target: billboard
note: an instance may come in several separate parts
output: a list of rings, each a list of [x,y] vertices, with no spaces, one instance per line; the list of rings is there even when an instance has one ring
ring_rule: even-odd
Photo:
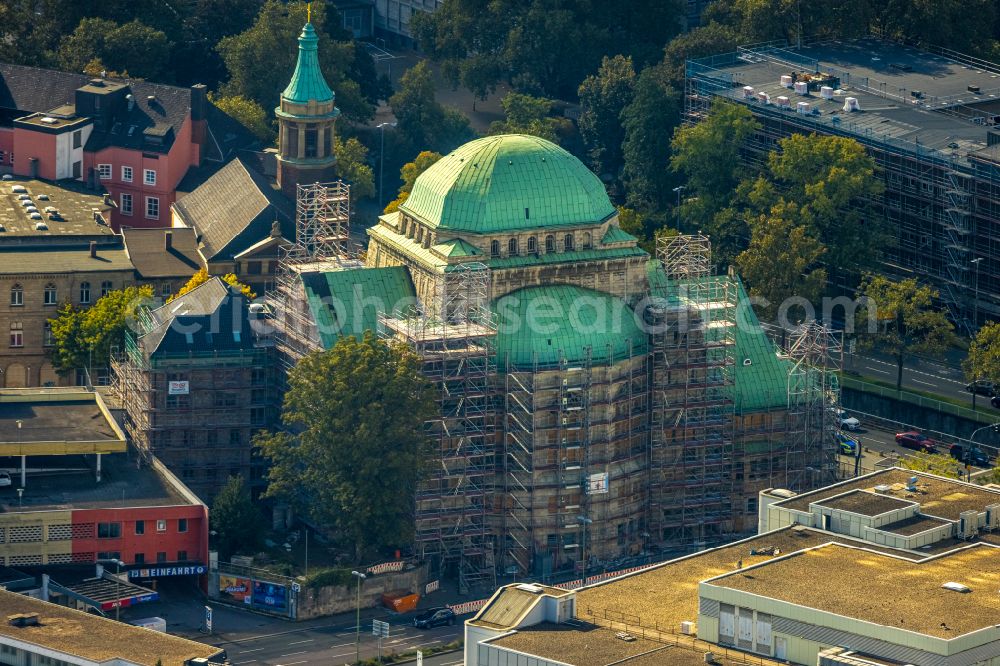
[[[265,581],[253,580],[252,597],[253,605],[263,607],[270,610],[283,611],[287,610],[287,591],[284,585]]]
[[[252,584],[249,578],[220,574],[219,579],[219,590],[222,595],[240,603],[251,604],[252,590]]]
[[[588,476],[587,485],[587,494],[605,494],[609,492],[608,487],[608,473],[597,473]]]
[[[189,381],[168,381],[168,395],[185,395],[189,394]]]

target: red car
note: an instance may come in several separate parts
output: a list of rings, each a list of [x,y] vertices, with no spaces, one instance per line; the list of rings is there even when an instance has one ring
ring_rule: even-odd
[[[914,431],[895,434],[895,441],[902,447],[911,449],[927,453],[937,453],[936,442],[932,439],[924,435]]]

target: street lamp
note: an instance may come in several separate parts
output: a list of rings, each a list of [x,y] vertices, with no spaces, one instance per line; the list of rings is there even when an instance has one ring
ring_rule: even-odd
[[[593,523],[593,521],[587,517],[579,514],[575,519],[583,526],[583,534],[581,551],[582,569],[582,576],[583,586],[586,586],[587,574],[586,543],[587,526]]]
[[[380,131],[380,158],[379,181],[379,205],[384,206],[383,193],[383,182],[384,160],[384,130],[386,126],[393,127],[393,128],[397,126],[396,122],[389,123],[387,122],[383,122],[376,126]]]
[[[356,571],[352,571],[351,573],[357,580],[356,613],[356,663],[360,663],[360,592],[362,581],[366,579],[366,574]]]
[[[121,603],[120,590],[120,579],[121,567],[126,565],[121,559],[114,558],[112,559],[108,559],[96,560],[102,564],[116,564],[116,598],[115,602],[116,616],[116,621],[120,621],[120,607]]]
[[[975,267],[974,292],[974,315],[972,324],[973,336],[978,324],[978,310],[979,288],[979,265],[983,258],[979,257],[970,261]],[[977,393],[976,392],[978,377],[974,375],[973,382],[973,389],[972,393],[973,401],[973,409],[976,410]]]
[[[676,207],[677,211],[677,217],[678,225],[680,222],[680,215],[681,197],[681,193],[688,188],[683,185],[673,188],[673,192],[677,195]]]

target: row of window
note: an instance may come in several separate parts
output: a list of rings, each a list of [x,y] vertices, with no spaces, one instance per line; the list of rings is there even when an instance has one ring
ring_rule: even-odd
[[[517,256],[521,254],[518,238],[510,238],[507,243],[507,256]],[[571,252],[575,250],[575,235],[565,233],[562,244],[562,251]],[[545,237],[544,242],[545,253],[552,253],[556,252],[557,241],[555,236],[550,234]],[[538,254],[538,242],[536,237],[532,236],[527,239],[527,247],[526,252],[529,256]],[[490,248],[491,258],[498,258],[502,256],[502,246],[500,240],[492,240]],[[592,240],[590,232],[583,232],[582,249],[587,250],[592,249]]]
[[[105,551],[97,553],[97,560],[121,560],[120,551]],[[145,553],[134,553],[133,565],[143,565],[147,563]],[[168,562],[167,551],[156,552],[156,564],[162,564]],[[184,562],[188,561],[188,554],[186,550],[178,550],[175,562]]]
[[[110,164],[98,164],[97,169],[98,175],[100,180],[111,180],[113,173],[113,166]],[[157,181],[157,171],[149,169],[143,169],[143,184],[150,186],[155,186]],[[133,168],[130,166],[121,166],[121,181],[127,183],[133,182]]]
[[[43,305],[58,305],[58,290],[56,285],[52,283],[47,283],[43,290]],[[24,290],[23,285],[16,284],[11,287],[10,294],[10,305],[14,307],[19,307],[24,305]],[[90,304],[92,290],[90,282],[85,281],[80,283],[79,288],[79,304]],[[100,291],[100,297],[105,296],[114,289],[112,281],[102,281]]]
[[[12,322],[10,325],[10,336],[9,340],[11,348],[20,348],[24,346],[23,327],[23,322]],[[54,346],[54,340],[51,328],[51,323],[47,321],[44,325],[43,332],[43,347],[49,347]]]
[[[97,538],[121,538],[122,523],[118,522],[97,523]],[[134,522],[134,534],[139,536],[146,534],[146,520],[138,520]],[[155,529],[157,533],[163,533],[167,531],[167,520],[158,518],[155,522]],[[184,533],[188,531],[188,522],[187,518],[179,518],[177,525],[177,533]]]
[[[145,217],[148,219],[159,219],[160,209],[159,197],[146,196],[145,199]],[[130,216],[134,213],[133,199],[133,195],[129,193],[120,193],[120,210],[121,214]]]

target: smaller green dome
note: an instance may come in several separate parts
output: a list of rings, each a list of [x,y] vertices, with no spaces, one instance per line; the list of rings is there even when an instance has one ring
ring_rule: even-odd
[[[569,285],[554,285],[541,287],[527,287],[500,297],[491,305],[497,316],[498,332],[496,342],[498,364],[501,371],[509,364],[522,368],[529,368],[536,364],[540,367],[553,367],[561,363],[577,364],[589,359],[596,364],[608,364],[647,353],[648,336],[640,326],[637,316],[622,300],[602,292]]]
[[[306,104],[310,101],[327,102],[334,100],[334,94],[323,77],[318,60],[318,38],[312,23],[306,23],[298,39],[299,49],[296,67],[291,80],[281,96],[284,100],[298,104]]]

